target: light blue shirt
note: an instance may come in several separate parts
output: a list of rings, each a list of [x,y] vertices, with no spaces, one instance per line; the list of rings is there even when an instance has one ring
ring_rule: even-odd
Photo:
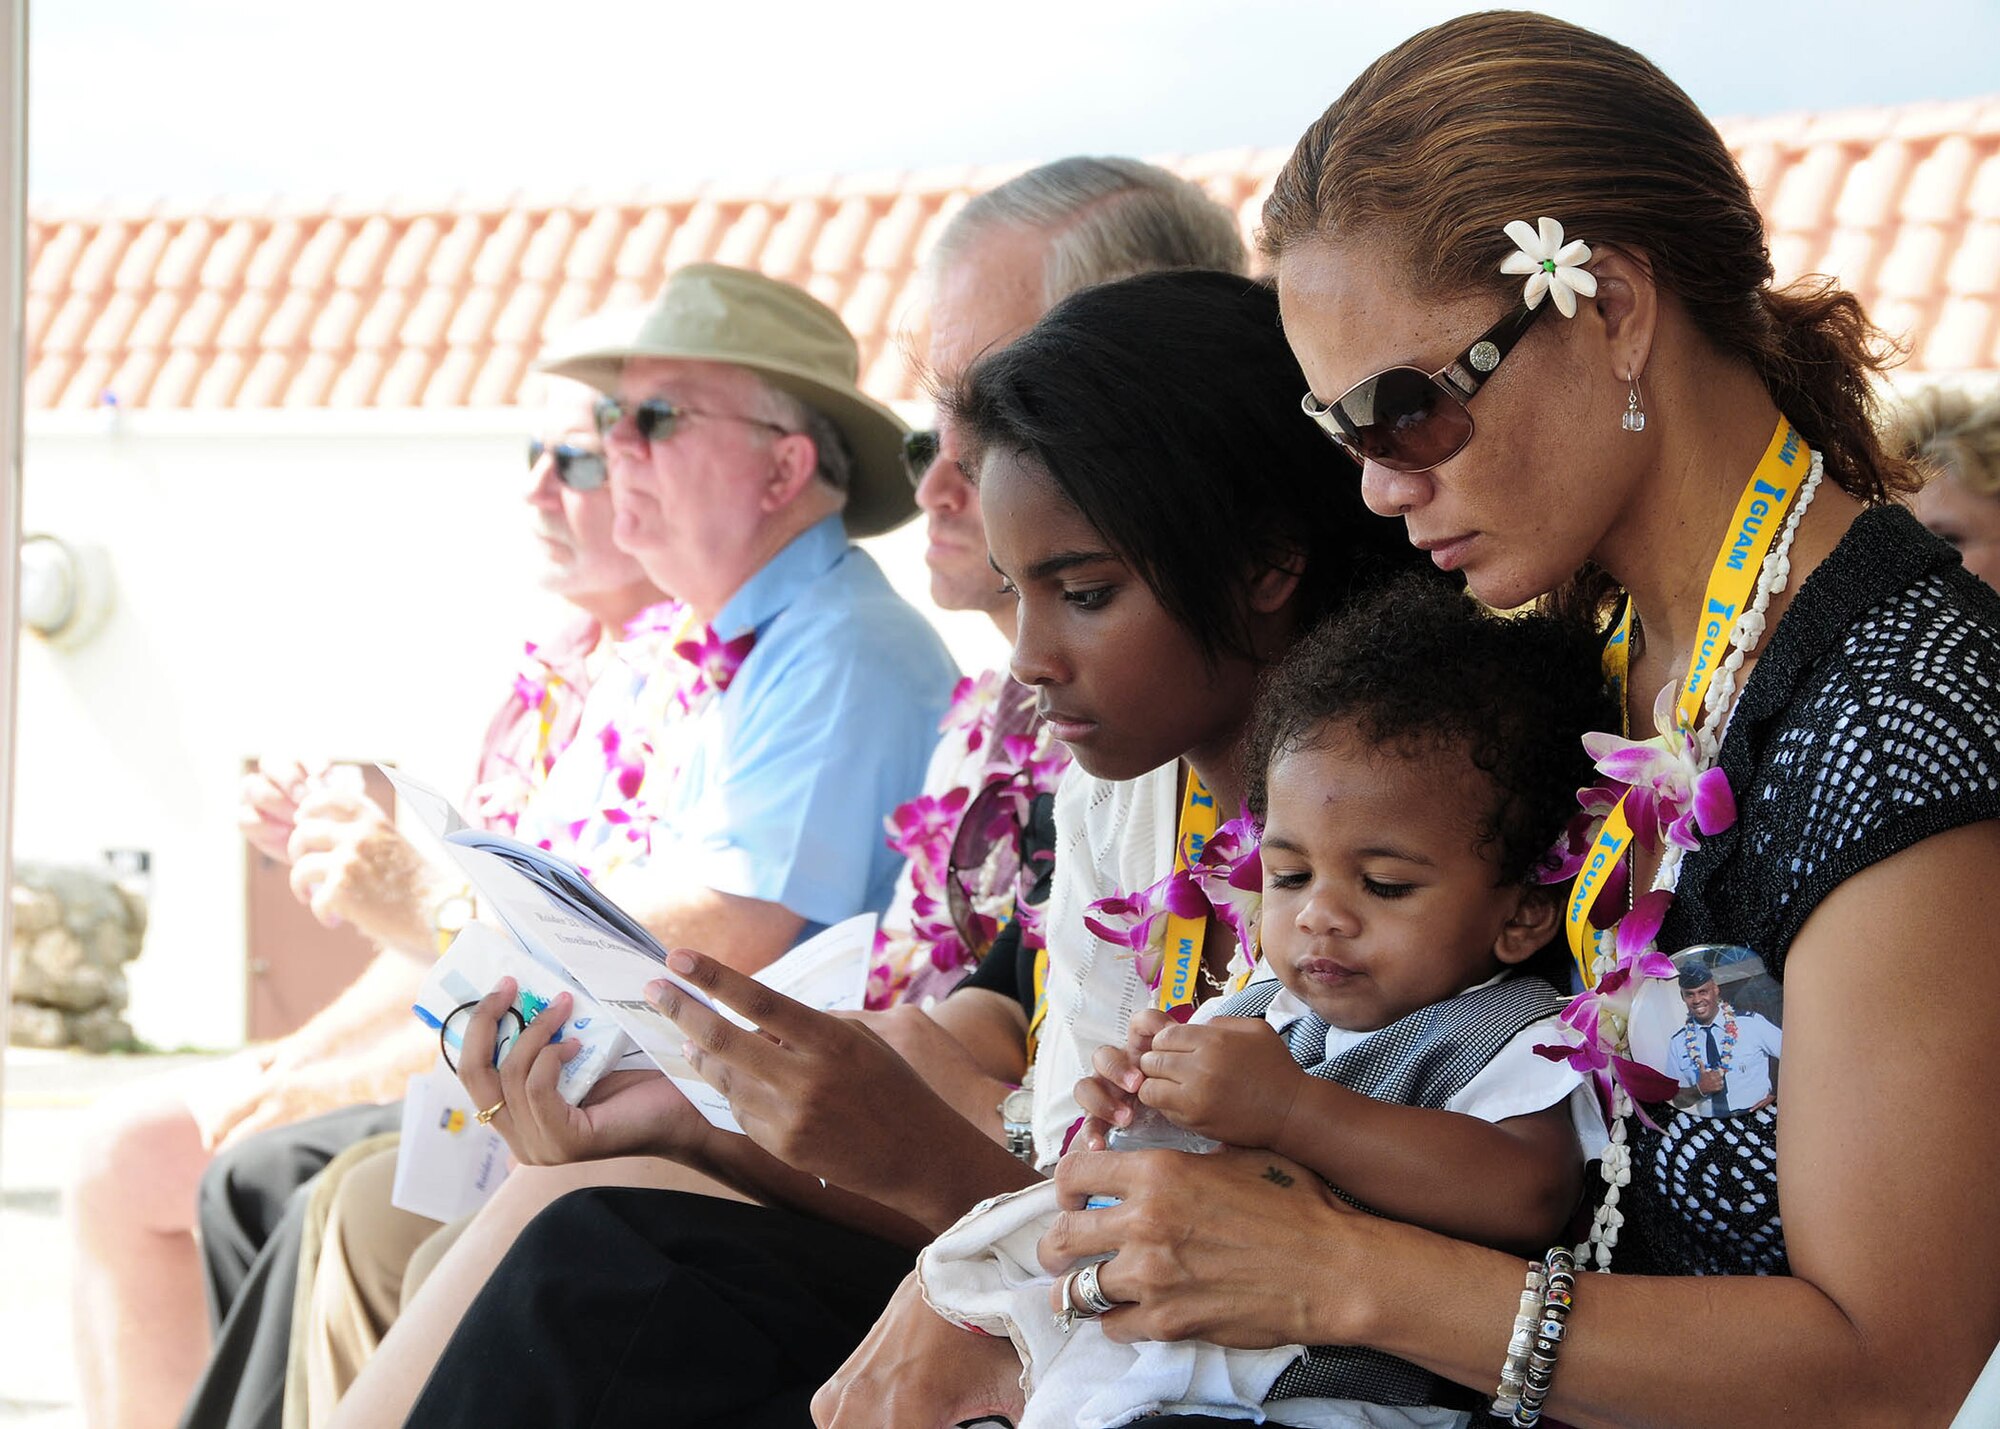
[[[1731,1112],[1744,1112],[1772,1094],[1771,1061],[1781,1057],[1782,1035],[1780,1028],[1758,1013],[1736,1011],[1737,1039],[1728,1054],[1730,1063],[1724,1090]],[[1705,1027],[1690,1018],[1674,1036],[1668,1048],[1668,1071],[1687,1088],[1696,1087],[1701,1071],[1708,1066],[1705,1034],[1712,1027],[1718,1039],[1718,1051],[1724,1035],[1723,1015],[1720,1009],[1714,1022]],[[1714,1114],[1712,1098],[1703,1097],[1698,1109],[1705,1115]]]
[[[755,631],[757,641],[726,690],[692,716],[680,780],[662,797],[652,856],[675,875],[723,893],[778,903],[807,921],[803,936],[858,913],[886,910],[903,860],[886,843],[884,822],[891,809],[918,794],[959,672],[929,621],[894,592],[870,556],[848,543],[839,517],[829,517],[795,538],[732,596],[713,624],[724,641]]]

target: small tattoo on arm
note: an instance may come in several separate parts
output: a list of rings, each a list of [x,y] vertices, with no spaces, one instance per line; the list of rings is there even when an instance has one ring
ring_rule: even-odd
[[[1288,1187],[1294,1184],[1294,1177],[1274,1166],[1269,1166],[1263,1174],[1263,1178],[1281,1187]]]

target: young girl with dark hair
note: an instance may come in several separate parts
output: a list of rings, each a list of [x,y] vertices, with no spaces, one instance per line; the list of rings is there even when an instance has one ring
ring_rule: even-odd
[[[1301,140],[1264,210],[1288,336],[1310,381],[1304,411],[1364,463],[1362,494],[1490,605],[1555,599],[1598,615],[1629,725],[1592,738],[1602,781],[1580,812],[1577,885],[1564,924],[1588,989],[1572,1009],[1571,1058],[1604,1078],[1619,1115],[1598,1212],[1577,1258],[1628,1275],[1588,1276],[1523,1340],[1515,1316],[1526,1279],[1532,1312],[1556,1303],[1546,1269],[1433,1232],[1357,1215],[1306,1185],[1282,1190],[1222,1156],[1139,1168],[1140,1157],[1072,1157],[1059,1176],[1070,1199],[1119,1194],[1135,1205],[1120,1224],[1074,1215],[1042,1247],[1052,1264],[1117,1252],[1101,1276],[1110,1334],[1204,1337],[1239,1346],[1324,1341],[1374,1346],[1484,1393],[1526,1379],[1509,1412],[1518,1426],[1547,1413],[1573,1425],[1944,1425],[2000,1335],[2000,1222],[1980,1213],[2000,1151],[2000,1119],[1976,1113],[2000,1073],[2000,944],[1983,904],[2000,878],[2000,605],[1891,498],[1911,480],[1874,434],[1870,380],[1882,347],[1854,299],[1826,280],[1778,290],[1749,186],[1696,106],[1643,57],[1544,15],[1489,12],[1421,32],[1372,64]],[[1775,1103],[1703,1119],[1668,1105],[1667,1040],[1683,1020],[1669,955],[1692,944],[1755,957],[1784,984],[1785,1042]]]
[[[758,1023],[763,1035],[743,1031],[667,983],[656,984],[657,1006],[688,1036],[689,1061],[727,1095],[747,1137],[723,1134],[652,1095],[650,1120],[608,1099],[573,1114],[519,1082],[536,1119],[602,1124],[620,1151],[667,1155],[759,1199],[752,1207],[669,1191],[591,1190],[560,1199],[529,1226],[468,1312],[413,1411],[413,1424],[798,1424],[810,1393],[856,1341],[918,1245],[986,1197],[1035,1181],[1081,1116],[1072,1092],[1090,1051],[1153,993],[1130,958],[1085,931],[1092,903],[1145,888],[1172,871],[1183,811],[1237,810],[1245,794],[1239,750],[1260,673],[1353,588],[1423,563],[1357,496],[1351,465],[1297,418],[1290,393],[1302,379],[1279,330],[1273,292],[1238,276],[1193,272],[1130,280],[1072,295],[1018,342],[977,364],[954,403],[971,439],[996,580],[1019,593],[1014,675],[1037,691],[1045,719],[1077,760],[1056,801],[1056,873],[1044,920],[1048,963],[978,987],[989,1035],[1035,1042],[1030,1090],[982,1126],[953,1110],[864,1025],[804,1009],[694,952],[673,953],[675,972]],[[1005,1399],[1011,1375],[964,1374],[951,1364],[942,1375],[857,1376],[821,1396],[823,1417],[873,1428],[916,1412],[952,1424]],[[1198,920],[1195,997],[1248,956],[1213,918]],[[905,1365],[923,1358],[921,1338],[879,1328],[870,1343]],[[541,1055],[532,1026],[509,1058]],[[968,1338],[914,1303],[939,1334]]]

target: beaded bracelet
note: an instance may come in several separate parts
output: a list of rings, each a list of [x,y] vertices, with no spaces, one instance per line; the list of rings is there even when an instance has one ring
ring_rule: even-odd
[[[1528,1357],[1533,1347],[1537,1328],[1544,1317],[1547,1280],[1543,1262],[1533,1262],[1528,1268],[1524,1288],[1513,1324],[1506,1356],[1492,1407],[1494,1416],[1506,1417],[1515,1412],[1526,1384]]]
[[[1551,1386],[1575,1293],[1575,1264],[1572,1255],[1560,1246],[1546,1252],[1544,1283],[1518,1390],[1505,1413],[1514,1429],[1533,1429],[1538,1423]],[[1495,1415],[1503,1413],[1496,1402]]]

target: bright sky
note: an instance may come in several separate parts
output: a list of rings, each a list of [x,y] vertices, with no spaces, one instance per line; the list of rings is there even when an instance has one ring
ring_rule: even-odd
[[[1077,151],[1159,154],[1290,143],[1371,57],[1423,26],[1475,5],[1358,0],[856,0],[834,5],[786,0],[335,0],[42,0],[32,9],[30,183],[33,198],[202,199],[212,194],[379,197],[398,192],[677,188],[711,177],[758,178],[1046,158]],[[1991,0],[1817,0],[1812,6],[1747,0],[1587,0],[1544,7],[1645,51],[1716,117],[2000,93],[2000,5]]]

